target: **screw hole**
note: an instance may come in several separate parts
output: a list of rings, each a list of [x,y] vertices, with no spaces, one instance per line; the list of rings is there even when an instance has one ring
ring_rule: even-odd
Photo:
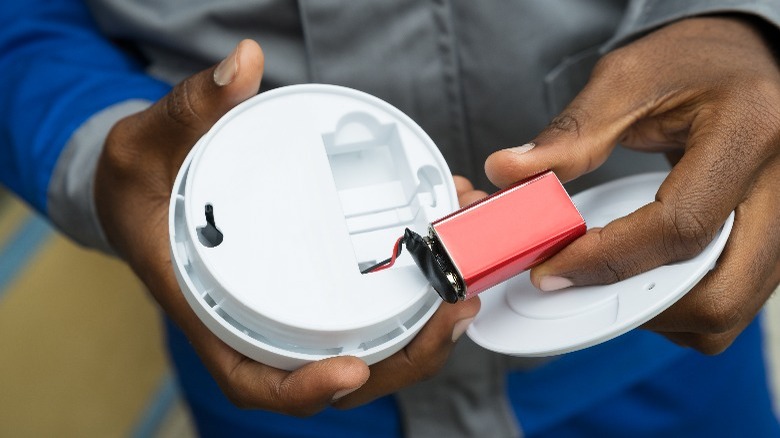
[[[645,284],[644,289],[649,291],[650,290],[654,289],[656,285],[655,282],[652,282]]]
[[[210,204],[205,204],[205,213],[206,225],[196,229],[200,243],[207,247],[212,248],[221,244],[223,240],[223,234],[216,226],[214,217],[213,206]]]

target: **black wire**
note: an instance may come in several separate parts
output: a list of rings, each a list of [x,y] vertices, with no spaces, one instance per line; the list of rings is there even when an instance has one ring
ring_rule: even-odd
[[[383,266],[390,262],[394,258],[390,257],[365,269],[361,271],[361,274],[366,274],[371,272],[378,268]],[[396,259],[401,253],[405,243],[405,239],[401,238],[395,255]]]
[[[392,257],[390,257],[365,269],[361,271],[361,274],[365,274],[369,273],[378,268],[388,263],[392,260]]]

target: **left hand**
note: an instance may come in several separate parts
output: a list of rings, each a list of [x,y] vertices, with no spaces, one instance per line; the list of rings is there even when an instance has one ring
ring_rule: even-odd
[[[487,176],[500,187],[549,168],[565,182],[600,167],[617,143],[645,152],[667,152],[675,166],[658,191],[655,201],[629,215],[588,233],[531,272],[532,282],[541,290],[554,290],[569,286],[612,283],[667,263],[691,258],[703,250],[733,209],[737,215],[731,236],[717,266],[681,300],[645,325],[675,342],[712,355],[726,349],[755,316],[780,281],[780,115],[780,70],[767,42],[750,21],[736,17],[700,17],[675,22],[605,56],[595,68],[588,84],[567,108],[528,146],[496,152],[486,162]]]

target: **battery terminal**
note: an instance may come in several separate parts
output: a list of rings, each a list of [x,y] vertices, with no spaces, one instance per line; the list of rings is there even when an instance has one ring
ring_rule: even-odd
[[[433,230],[429,228],[429,235],[424,237],[417,233],[407,228],[403,236],[397,240],[391,257],[361,271],[364,274],[376,272],[390,268],[394,264],[404,245],[415,262],[429,281],[434,289],[445,302],[454,303],[465,299],[466,295],[464,287],[452,264],[445,255],[441,253],[439,246]]]

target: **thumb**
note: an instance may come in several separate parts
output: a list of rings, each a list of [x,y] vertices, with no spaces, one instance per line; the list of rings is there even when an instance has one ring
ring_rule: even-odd
[[[126,241],[134,234],[127,230],[135,230],[137,205],[152,208],[147,204],[151,195],[167,199],[178,171],[186,155],[201,136],[207,132],[219,118],[236,105],[258,93],[263,67],[263,55],[258,43],[245,39],[219,64],[187,78],[172,89],[169,93],[147,109],[118,121],[109,132],[96,169],[94,195],[100,221],[111,243],[120,254],[130,259],[133,248],[141,252],[146,249],[136,242]],[[136,270],[153,269],[153,263],[145,261],[147,254],[141,254]],[[160,248],[159,254],[166,254],[167,250]]]
[[[521,146],[500,150],[489,156],[485,164],[486,175],[496,186],[503,188],[515,182],[547,170],[553,170],[562,182],[567,182],[599,167],[607,158],[619,139],[636,118],[626,106],[628,99],[618,98],[598,81],[594,78],[568,106],[565,110],[551,121],[549,125],[530,142]]]
[[[253,40],[242,40],[225,59],[215,66],[200,72],[186,79],[175,86],[172,91],[151,107],[147,115],[150,126],[149,132],[156,136],[155,140],[171,146],[175,145],[185,154],[194,143],[213,126],[216,121],[232,108],[258,93],[263,72],[264,58],[260,46]]]

